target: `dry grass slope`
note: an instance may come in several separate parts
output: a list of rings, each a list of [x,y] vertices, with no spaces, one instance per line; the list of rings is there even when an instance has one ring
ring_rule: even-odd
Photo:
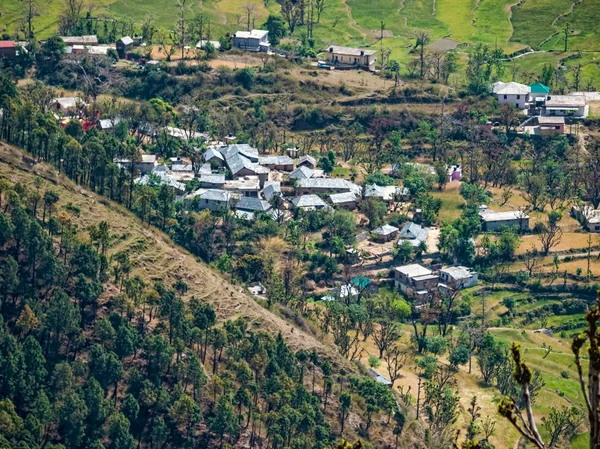
[[[324,345],[311,335],[297,328],[258,304],[239,286],[235,286],[225,280],[215,271],[206,265],[197,261],[195,257],[177,246],[164,234],[154,229],[143,226],[140,221],[129,212],[120,206],[75,184],[57,173],[56,169],[46,164],[38,164],[19,150],[0,143],[0,178],[5,178],[13,182],[32,184],[36,174],[48,181],[60,196],[59,209],[71,202],[80,208],[81,214],[72,218],[82,229],[106,219],[109,223],[114,237],[111,252],[128,251],[134,268],[132,274],[139,274],[148,281],[161,278],[167,283],[171,283],[178,279],[184,280],[189,286],[187,297],[195,296],[211,304],[221,320],[232,319],[242,316],[248,320],[250,327],[259,330],[265,330],[273,334],[281,332],[290,346],[296,350],[302,348],[309,350],[315,349],[321,354],[340,364],[345,362],[334,348]]]

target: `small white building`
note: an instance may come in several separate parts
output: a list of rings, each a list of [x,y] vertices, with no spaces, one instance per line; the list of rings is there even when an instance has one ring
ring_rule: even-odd
[[[356,48],[336,46],[330,46],[327,51],[327,63],[341,69],[348,68],[360,68],[375,72],[376,57],[375,59],[376,51],[374,50],[368,50]]]
[[[478,281],[478,273],[472,271],[470,268],[462,266],[452,266],[441,269],[439,273],[440,283],[440,289],[443,291],[454,291],[472,287],[477,285]]]
[[[525,85],[513,82],[506,83],[502,82],[497,82],[493,84],[493,92],[499,104],[513,104],[518,108],[522,110],[526,109],[528,106],[530,101],[529,97],[531,92],[530,86]]]
[[[418,264],[408,264],[410,265],[399,266],[394,269],[395,277],[395,286],[406,295],[413,298],[426,299],[431,296],[431,294],[437,287],[439,277],[430,270]]]
[[[589,107],[585,95],[553,95],[548,97],[542,111],[543,115],[548,116],[566,116],[578,118],[586,118],[589,114]]]
[[[268,39],[268,30],[255,30],[249,31],[238,31],[233,36],[233,47],[247,51],[258,52],[264,52],[268,53],[270,50],[270,45]]]
[[[600,232],[600,210],[595,209],[589,205],[577,205],[572,207],[571,211],[571,215],[580,222],[582,226],[591,232]]]

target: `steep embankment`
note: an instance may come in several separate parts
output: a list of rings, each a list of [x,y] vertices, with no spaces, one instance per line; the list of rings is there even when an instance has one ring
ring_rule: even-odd
[[[129,254],[133,267],[131,275],[140,274],[148,283],[162,278],[167,285],[180,279],[188,284],[187,298],[194,296],[212,304],[220,320],[233,319],[243,315],[250,324],[250,328],[265,330],[274,334],[281,332],[290,346],[294,349],[304,348],[308,350],[316,349],[320,353],[339,363],[345,363],[335,349],[321,343],[313,336],[295,327],[270,311],[266,310],[257,303],[239,286],[235,286],[225,280],[215,271],[170,241],[168,237],[155,229],[143,226],[139,219],[122,207],[77,185],[58,173],[51,165],[37,163],[22,152],[12,147],[0,143],[0,178],[32,185],[35,175],[41,176],[53,185],[60,197],[56,210],[61,210],[70,202],[81,211],[77,214],[71,214],[74,221],[82,230],[105,219],[110,223],[113,241],[110,254],[126,250]],[[117,294],[113,286],[107,290],[106,295]]]

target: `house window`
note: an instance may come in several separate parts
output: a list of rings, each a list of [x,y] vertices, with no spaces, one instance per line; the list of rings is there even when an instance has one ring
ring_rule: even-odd
[[[504,95],[504,99],[506,100],[507,99],[507,95]]]
[[[555,129],[558,130],[561,128],[559,126],[555,126]]]
[[[520,95],[517,95],[516,99],[517,98],[518,101],[520,99]]]

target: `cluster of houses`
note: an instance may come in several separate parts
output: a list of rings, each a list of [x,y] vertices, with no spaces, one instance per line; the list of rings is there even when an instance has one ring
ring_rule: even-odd
[[[539,83],[528,85],[512,82],[495,82],[492,91],[499,104],[511,104],[535,118],[537,123],[533,128],[533,134],[548,135],[565,134],[565,118],[586,118],[589,114],[589,108],[585,94],[577,93],[566,95],[551,95],[549,87]]]

